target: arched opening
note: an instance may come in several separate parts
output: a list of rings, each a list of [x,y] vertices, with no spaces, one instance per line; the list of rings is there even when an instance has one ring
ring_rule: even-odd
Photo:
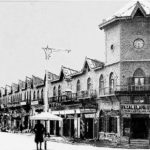
[[[99,79],[99,93],[100,95],[104,95],[104,78],[102,74]]]
[[[109,85],[110,91],[109,89],[110,93],[112,93],[114,92],[114,77],[113,73],[110,73],[109,81]]]
[[[143,86],[145,82],[145,75],[144,71],[140,68],[136,69],[136,70],[133,75],[134,79],[134,85],[137,86]]]
[[[61,96],[61,86],[59,84],[58,89],[58,96]]]
[[[56,95],[56,87],[54,85],[53,90],[53,97],[57,96]]]

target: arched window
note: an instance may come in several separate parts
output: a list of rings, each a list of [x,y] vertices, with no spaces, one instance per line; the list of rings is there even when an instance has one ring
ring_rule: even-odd
[[[87,80],[87,89],[88,91],[91,90],[91,80],[90,76]]]
[[[59,84],[58,89],[58,96],[62,95],[61,94],[61,86]]]
[[[44,99],[43,94],[43,88],[41,91],[41,99]]]
[[[37,92],[37,99],[39,99],[39,89]]]
[[[30,92],[30,96],[29,97],[31,101],[31,90]]]
[[[104,78],[102,74],[99,79],[99,94],[102,95],[104,94]]]
[[[110,93],[112,93],[114,90],[114,77],[113,73],[110,73],[109,82]]]
[[[54,85],[53,90],[53,97],[57,96],[56,95],[56,87]]]
[[[145,81],[144,82],[145,77],[144,79],[145,75],[144,71],[140,68],[136,69],[136,70],[133,75],[134,79],[134,85],[138,85],[139,87],[139,85],[143,86]]]
[[[35,100],[36,96],[35,91],[33,93],[33,100]]]
[[[80,92],[81,89],[80,80],[77,81],[76,89],[77,93]]]

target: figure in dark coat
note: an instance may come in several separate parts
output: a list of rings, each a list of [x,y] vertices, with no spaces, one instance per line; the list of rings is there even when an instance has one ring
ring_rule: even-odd
[[[40,123],[40,120],[38,120],[37,123],[34,128],[35,136],[35,141],[37,146],[37,150],[38,150],[38,145],[40,142],[40,150],[41,150],[42,144],[42,143],[44,140],[44,135],[45,129],[43,125],[43,124]]]

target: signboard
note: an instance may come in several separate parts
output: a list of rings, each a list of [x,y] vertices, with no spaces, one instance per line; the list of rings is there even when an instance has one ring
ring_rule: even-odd
[[[95,114],[85,114],[85,118],[95,118]]]
[[[26,105],[26,102],[20,102],[20,105]]]
[[[121,107],[121,112],[124,113],[137,113],[150,114],[150,105],[146,104],[122,104]]]
[[[31,105],[38,105],[40,103],[37,101],[33,101],[32,100]]]

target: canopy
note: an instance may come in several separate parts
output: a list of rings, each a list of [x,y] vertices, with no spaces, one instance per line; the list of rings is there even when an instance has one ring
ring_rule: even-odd
[[[49,112],[43,112],[41,113],[30,117],[31,120],[55,120],[62,121],[62,118],[56,115],[52,114]]]

